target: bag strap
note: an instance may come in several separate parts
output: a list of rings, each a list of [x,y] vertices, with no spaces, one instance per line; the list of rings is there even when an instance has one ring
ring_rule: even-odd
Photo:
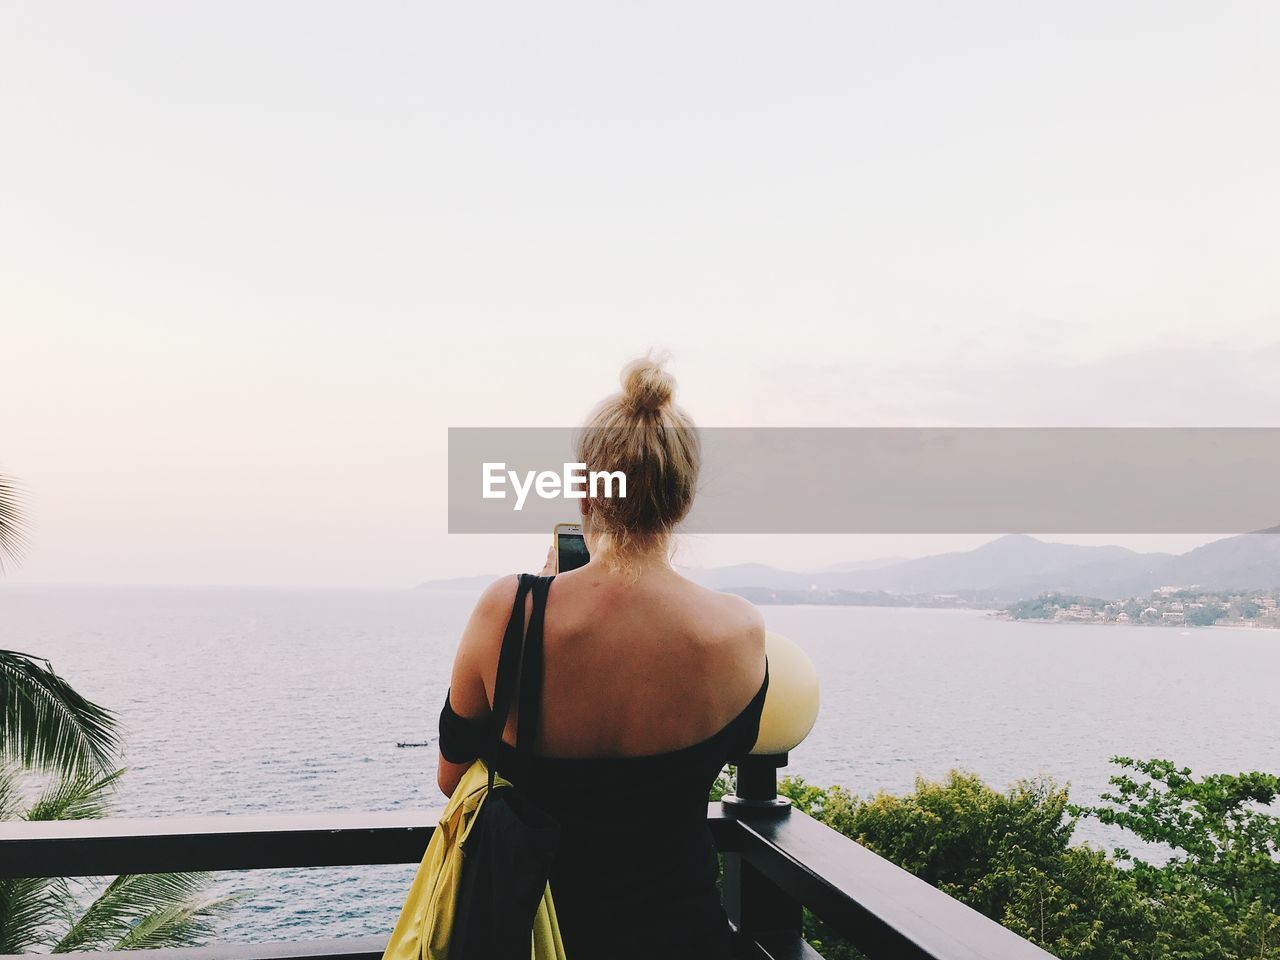
[[[499,656],[493,703],[486,739],[488,747],[489,766],[488,789],[493,790],[495,775],[495,759],[498,755],[518,682],[520,687],[520,700],[517,717],[516,754],[521,767],[527,766],[533,755],[540,721],[542,677],[542,634],[547,595],[552,577],[541,577],[521,573]],[[527,628],[525,624],[525,601],[532,590],[533,607]]]
[[[522,574],[519,579],[512,610],[506,629],[500,651],[495,682],[493,703],[485,738],[487,749],[487,764],[489,768],[488,787],[493,790],[495,760],[500,746],[513,699],[520,670],[524,629],[524,603],[532,584],[528,575]]]
[[[540,726],[544,667],[543,648],[543,632],[546,604],[552,577],[532,577],[532,609],[525,635],[521,668],[521,684],[517,722],[516,754],[522,768],[529,769],[535,754]]]

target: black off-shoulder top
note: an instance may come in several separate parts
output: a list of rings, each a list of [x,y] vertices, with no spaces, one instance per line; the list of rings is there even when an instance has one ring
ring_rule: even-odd
[[[740,760],[755,745],[769,682],[768,662],[760,689],[733,720],[708,738],[677,750],[642,756],[577,758],[536,755],[519,776],[514,747],[501,742],[494,757],[486,756],[485,721],[459,717],[446,697],[440,716],[440,751],[447,761],[461,764],[483,756],[561,823],[561,841],[552,870],[551,887],[567,957],[571,960],[649,960],[653,958],[727,960],[731,955],[729,924],[718,893],[716,852],[706,819],[709,789],[726,763]]]

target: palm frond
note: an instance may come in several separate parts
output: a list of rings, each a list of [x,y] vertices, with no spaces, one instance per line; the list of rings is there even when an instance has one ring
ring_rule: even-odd
[[[24,530],[25,524],[25,515],[21,492],[11,477],[0,476],[0,574],[4,571],[5,557],[15,564],[19,562],[27,547],[27,538]]]
[[[54,672],[50,663],[16,651],[0,650],[0,757],[6,757],[27,766],[54,770],[60,773],[74,773],[91,769],[101,771],[109,768],[119,748],[115,713],[82,697],[63,679]]]
[[[0,821],[15,819],[19,817],[22,809],[24,799],[19,781],[17,768],[10,764],[6,763],[0,757]]]
[[[109,791],[125,770],[120,769],[103,774],[94,771],[87,771],[61,777],[50,784],[36,801],[23,815],[24,819],[31,821],[97,819],[106,816],[109,804]]]
[[[152,949],[175,946],[194,947],[207,943],[213,934],[212,918],[217,907],[221,905],[222,901],[205,904],[193,904],[180,907],[176,906],[155,911],[137,924],[113,946],[113,950]]]
[[[202,899],[199,895],[208,888],[209,875],[204,873],[170,873],[146,875],[128,875],[115,878],[52,948],[57,953],[79,950],[116,950],[198,945],[212,934],[212,920],[217,911],[234,898]]]
[[[66,908],[71,899],[68,883],[63,878],[19,878],[0,880],[0,954],[17,954],[39,947],[46,951],[56,942],[56,936],[52,933],[53,925],[66,914]]]

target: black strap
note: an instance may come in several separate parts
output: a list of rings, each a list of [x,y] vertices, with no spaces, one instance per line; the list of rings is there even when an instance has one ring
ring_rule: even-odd
[[[516,755],[522,768],[528,764],[534,753],[541,709],[542,665],[542,633],[547,595],[552,577],[539,577],[528,574],[521,574],[499,657],[492,710],[487,733],[489,774],[488,787],[493,790],[496,763],[518,680],[520,684],[520,701],[517,719]],[[525,601],[531,589],[533,593],[533,609],[526,629],[524,614]]]
[[[485,737],[489,770],[489,789],[493,789],[494,767],[515,692],[523,643],[524,611],[525,600],[531,585],[525,575],[520,575],[512,610],[506,629],[500,651],[495,682],[493,704]]]
[[[553,577],[534,577],[532,589],[532,609],[525,635],[521,668],[521,684],[517,722],[516,756],[523,770],[529,768],[535,755],[540,725],[544,668],[543,645],[543,630],[548,592]]]

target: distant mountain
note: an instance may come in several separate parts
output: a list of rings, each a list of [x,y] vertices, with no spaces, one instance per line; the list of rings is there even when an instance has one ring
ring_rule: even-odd
[[[1051,543],[1021,534],[1003,536],[973,550],[941,554],[864,569],[829,568],[815,573],[797,573],[754,563],[689,572],[690,576],[715,589],[832,590],[927,595],[956,594],[985,597],[993,601],[1013,601],[1051,592],[1087,595],[1107,599],[1117,599],[1150,592],[1162,586],[1200,586],[1211,590],[1280,588],[1280,536],[1280,532],[1227,537],[1178,556],[1164,553],[1140,553],[1118,546],[1097,546]]]
[[[1238,535],[1215,541],[1180,555],[1137,552],[1117,546],[1091,546],[1047,542],[1022,534],[1002,536],[971,551],[953,552],[904,561],[872,561],[841,564],[806,573],[755,563],[681,571],[691,579],[715,590],[842,591],[924,595],[955,594],[1010,602],[1052,592],[1116,599],[1148,593],[1163,586],[1199,586],[1207,590],[1280,588],[1280,532]],[[481,589],[497,577],[489,576],[430,581],[417,589]]]
[[[815,574],[799,573],[757,563],[749,563],[711,568],[682,568],[680,572],[693,581],[714,590],[755,587],[775,589],[806,590],[815,585]]]
[[[1015,593],[1038,589],[1040,584],[1062,585],[1077,580],[1075,572],[1085,568],[1104,567],[1113,575],[1129,576],[1133,568],[1148,566],[1150,562],[1135,552],[1116,546],[1098,547],[1044,542],[1028,535],[1007,535],[971,551],[948,553],[907,561],[878,570],[851,575],[843,589],[865,590],[878,589],[899,593],[933,594],[980,590]]]
[[[834,564],[821,568],[821,573],[835,573],[854,572],[875,569],[881,569],[888,566],[903,562],[908,558],[898,557],[887,557],[869,560],[857,561],[851,561]]]
[[[811,572],[795,572],[764,564],[750,563],[711,568],[681,568],[680,573],[694,581],[715,590],[752,587],[756,588],[794,590],[823,589],[844,589],[851,575],[881,569],[901,563],[900,559],[885,558],[875,560],[847,562],[833,565]]]
[[[1164,581],[1161,585],[1185,585],[1196,584],[1210,590],[1237,589],[1268,589],[1280,586],[1280,531],[1236,536],[1212,542],[1171,559],[1161,571]]]

